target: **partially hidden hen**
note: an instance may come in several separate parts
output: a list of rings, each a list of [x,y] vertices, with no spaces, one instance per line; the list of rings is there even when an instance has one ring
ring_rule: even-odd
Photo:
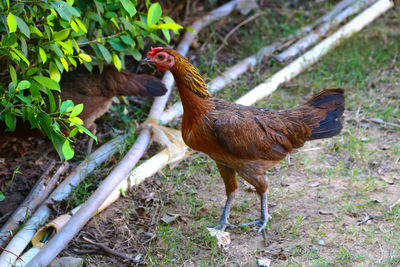
[[[236,173],[254,186],[261,200],[261,218],[250,224],[260,225],[259,232],[264,229],[270,216],[268,212],[267,190],[268,184],[264,176],[265,171],[281,161],[295,149],[303,146],[306,141],[331,137],[339,134],[342,128],[341,118],[343,114],[345,101],[343,89],[336,88],[326,89],[313,97],[303,105],[294,108],[281,111],[274,111],[263,108],[239,105],[225,100],[212,98],[202,77],[194,66],[183,56],[176,51],[165,47],[158,47],[149,52],[145,63],[154,64],[159,70],[169,70],[173,75],[183,104],[182,135],[184,142],[191,148],[209,155],[216,163],[225,185],[227,200],[217,228],[224,230],[229,226],[228,218],[235,192],[238,187]]]
[[[62,101],[68,100],[72,100],[76,106],[78,104],[83,104],[84,108],[82,112],[79,116],[84,122],[84,126],[92,132],[95,132],[96,127],[95,120],[105,113],[111,105],[113,96],[160,96],[166,94],[166,88],[160,80],[150,75],[144,74],[135,74],[125,70],[119,71],[113,65],[106,65],[101,73],[96,67],[92,73],[82,67],[70,72],[63,73],[60,83],[61,93],[53,92],[57,104],[59,95]],[[18,121],[15,132],[5,132],[5,125],[0,125],[0,133],[11,136],[22,137],[27,137],[31,136],[36,137],[42,136],[42,133],[37,129],[31,129],[29,123]]]

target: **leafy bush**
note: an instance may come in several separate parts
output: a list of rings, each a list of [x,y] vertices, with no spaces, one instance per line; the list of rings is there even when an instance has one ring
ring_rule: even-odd
[[[67,160],[73,157],[74,153],[70,145],[77,131],[84,132],[96,139],[83,125],[83,121],[78,117],[83,108],[82,104],[75,105],[70,101],[62,101],[54,97],[52,91],[60,91],[59,82],[63,71],[68,71],[83,63],[90,71],[96,64],[101,70],[105,63],[113,63],[119,70],[125,66],[124,55],[131,55],[137,60],[141,59],[140,51],[144,49],[144,37],[156,42],[166,43],[170,41],[170,29],[176,33],[182,27],[167,16],[163,16],[160,3],[152,3],[148,0],[141,4],[147,13],[137,11],[139,5],[136,0],[97,0],[93,1],[75,0],[46,0],[18,1],[0,0],[0,34],[1,38],[0,51],[0,64],[2,71],[0,75],[0,121],[4,121],[8,131],[14,131],[18,118],[29,122],[32,128],[37,128],[50,138],[61,158]],[[69,129],[67,137],[60,129]]]

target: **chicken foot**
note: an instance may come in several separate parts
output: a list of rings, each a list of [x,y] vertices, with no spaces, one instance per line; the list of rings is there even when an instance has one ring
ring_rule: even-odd
[[[258,232],[260,232],[264,230],[267,224],[268,220],[272,218],[269,214],[268,211],[268,203],[267,192],[265,192],[261,197],[261,218],[257,220],[252,222],[239,225],[241,227],[253,225],[257,225],[261,227],[258,230]]]
[[[229,213],[232,205],[233,204],[234,192],[231,192],[228,197],[222,214],[218,225],[214,227],[214,229],[218,229],[224,231],[228,227],[234,228],[238,226],[234,225],[233,225],[228,222]]]

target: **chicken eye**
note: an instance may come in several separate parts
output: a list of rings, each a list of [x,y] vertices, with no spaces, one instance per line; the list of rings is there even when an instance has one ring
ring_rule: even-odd
[[[162,60],[166,57],[162,54],[158,54],[157,58],[158,56],[158,59]]]

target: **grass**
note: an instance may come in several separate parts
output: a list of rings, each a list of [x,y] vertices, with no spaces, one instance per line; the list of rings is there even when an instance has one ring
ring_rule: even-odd
[[[328,87],[342,87],[346,89],[346,108],[344,128],[341,134],[331,139],[310,142],[301,150],[268,171],[270,212],[273,217],[268,226],[269,246],[265,248],[262,236],[256,233],[252,227],[229,230],[232,240],[230,249],[225,251],[217,247],[215,240],[208,235],[206,227],[218,221],[225,199],[224,188],[215,164],[209,157],[197,153],[176,166],[167,168],[131,193],[135,206],[143,205],[154,223],[143,223],[150,218],[133,219],[132,206],[126,216],[130,224],[113,220],[113,228],[127,227],[139,241],[133,244],[148,243],[141,251],[148,266],[255,266],[258,258],[266,257],[272,261],[274,266],[395,266],[400,264],[400,207],[388,208],[398,197],[400,190],[398,170],[400,159],[400,129],[388,126],[368,123],[362,119],[379,118],[385,121],[400,124],[399,84],[400,70],[400,43],[397,36],[386,30],[399,26],[400,14],[397,9],[391,11],[324,57],[315,65],[291,81],[283,85],[267,99],[256,104],[273,109],[287,109],[303,103],[316,92]],[[329,0],[319,6],[298,11],[283,9],[296,15],[294,20],[272,13],[244,26],[237,34],[238,40],[232,39],[233,46],[222,49],[220,54],[215,53],[221,42],[221,25],[217,23],[209,27],[200,39],[208,49],[189,55],[207,79],[211,79],[238,60],[249,55],[279,36],[284,36],[312,21],[332,4]],[[215,96],[233,100],[281,68],[280,64],[266,61]],[[240,186],[230,216],[230,223],[238,224],[253,220],[259,216],[259,198],[240,180]],[[181,215],[176,221],[168,225],[159,220],[167,211]],[[155,233],[155,239],[144,239],[138,229]],[[156,192],[149,202],[138,197],[148,191]],[[359,224],[367,213],[373,215],[375,219]],[[390,177],[396,181],[391,185],[381,179],[382,175]],[[319,211],[325,211],[332,214],[324,215]],[[320,185],[312,186],[316,181]]]

